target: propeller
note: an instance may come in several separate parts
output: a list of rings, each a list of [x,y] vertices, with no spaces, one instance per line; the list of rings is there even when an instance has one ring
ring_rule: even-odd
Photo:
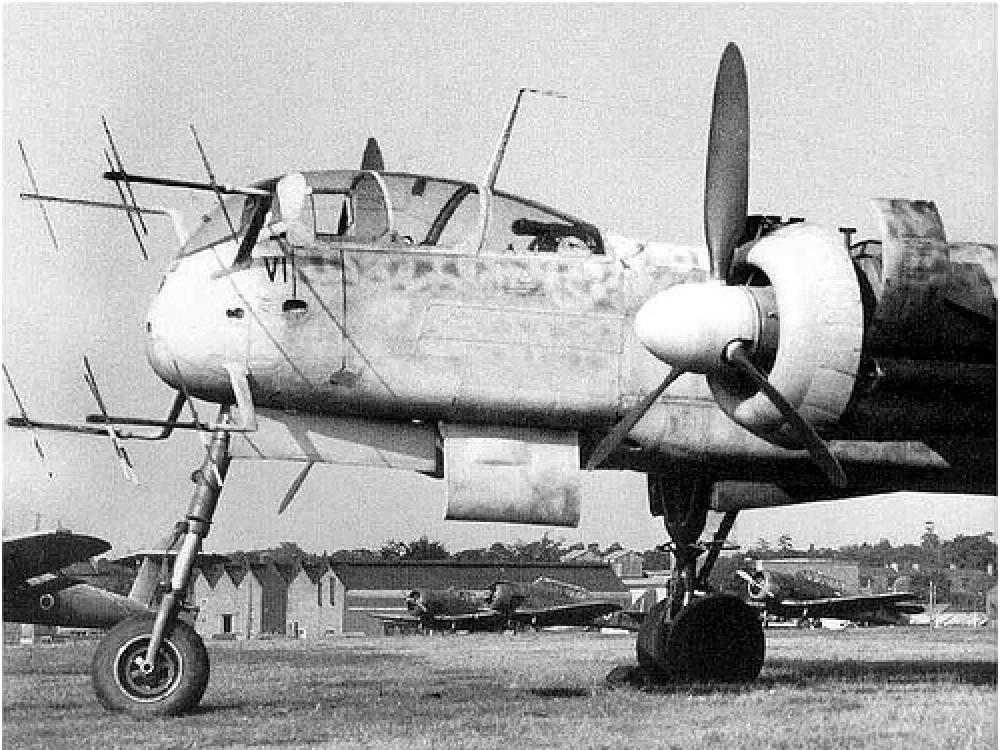
[[[707,153],[704,205],[704,228],[714,279],[728,280],[734,251],[745,230],[748,204],[748,159],[749,143],[748,88],[744,62],[738,47],[729,42],[721,59],[716,79]]]
[[[628,412],[594,450],[586,465],[589,470],[600,464],[623,442],[627,435],[672,382],[685,372],[713,376],[736,371],[749,379],[777,409],[795,437],[832,484],[839,487],[847,486],[847,476],[825,442],[754,363],[754,357],[764,346],[767,312],[774,312],[767,294],[750,287],[729,286],[733,280],[733,257],[747,226],[749,129],[747,79],[743,59],[738,47],[731,42],[724,50],[716,77],[707,153],[704,204],[704,227],[713,279],[710,283],[676,285],[653,296],[636,312],[635,327],[637,337],[651,353],[672,368],[660,384]]]
[[[745,581],[747,585],[750,598],[756,601],[760,601],[767,598],[771,595],[767,574],[761,574],[753,575],[741,569],[736,571],[736,575]]]
[[[846,487],[848,482],[845,472],[826,444],[811,425],[798,413],[784,397],[767,379],[753,363],[742,342],[733,342],[726,348],[726,360],[747,375],[777,408],[818,467],[825,473],[833,486]]]
[[[732,255],[746,225],[748,181],[748,104],[747,81],[743,59],[738,47],[729,42],[722,56],[716,78],[709,135],[704,206],[704,226],[713,275],[717,279],[723,279],[731,264]],[[597,446],[588,460],[586,468],[590,470],[601,464],[623,441],[635,425],[669,386],[688,370],[683,366],[675,366],[659,385],[629,411]],[[640,334],[639,339],[649,346]]]
[[[684,373],[684,369],[673,369],[657,388],[652,391],[630,411],[598,445],[591,454],[586,465],[587,471],[592,470],[605,461],[611,454],[625,439],[631,430],[652,405],[673,382]]]

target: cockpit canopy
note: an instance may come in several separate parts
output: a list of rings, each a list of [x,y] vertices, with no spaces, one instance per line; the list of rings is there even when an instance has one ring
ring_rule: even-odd
[[[308,190],[294,216],[283,216],[273,194],[280,181],[268,180],[257,186],[273,193],[268,196],[229,195],[224,199],[225,211],[219,206],[204,216],[202,222],[181,250],[182,257],[233,239],[233,235],[241,239],[241,245],[256,243],[262,230],[280,220],[293,245],[317,246],[329,243],[348,243],[437,248],[451,252],[476,252],[478,248],[480,207],[478,187],[471,183],[411,174],[345,170],[302,173]],[[520,197],[501,192],[492,193],[491,217],[482,252],[486,254],[546,252],[575,255],[604,254],[603,240],[597,228],[574,217]]]

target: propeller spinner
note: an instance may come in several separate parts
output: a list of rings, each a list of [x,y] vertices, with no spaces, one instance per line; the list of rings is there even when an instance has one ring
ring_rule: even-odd
[[[845,487],[848,478],[824,441],[761,370],[759,363],[772,361],[777,351],[779,303],[770,287],[730,286],[735,281],[733,257],[747,224],[748,164],[748,98],[745,68],[739,48],[730,42],[722,56],[716,80],[708,146],[704,210],[705,233],[714,278],[709,283],[676,285],[653,296],[638,310],[635,321],[636,336],[651,353],[672,368],[662,383],[634,407],[597,447],[586,465],[591,469],[604,461],[617,447],[665,389],[685,372],[707,375],[715,393],[720,380],[745,379],[773,405],[791,437],[792,447],[804,448],[834,486]]]

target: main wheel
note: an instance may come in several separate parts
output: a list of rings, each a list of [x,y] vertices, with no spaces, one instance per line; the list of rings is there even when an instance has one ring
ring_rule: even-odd
[[[637,638],[637,655],[641,667],[659,679],[672,682],[750,682],[759,675],[764,661],[765,643],[762,625],[756,612],[735,596],[720,595],[698,599],[682,610],[672,622],[668,622],[669,602],[659,602],[647,616]]]
[[[166,633],[154,661],[153,669],[146,673],[142,668],[154,621],[151,617],[142,617],[123,621],[110,630],[100,643],[92,661],[92,681],[99,702],[110,711],[122,711],[139,718],[178,715],[191,709],[199,702],[207,685],[210,668],[207,652],[201,639],[191,626],[179,620]]]
[[[644,617],[638,631],[636,644],[637,658],[640,667],[648,673],[659,679],[665,679],[669,677],[666,666],[666,644],[671,628],[671,624],[669,620],[670,602],[669,597],[656,603]]]

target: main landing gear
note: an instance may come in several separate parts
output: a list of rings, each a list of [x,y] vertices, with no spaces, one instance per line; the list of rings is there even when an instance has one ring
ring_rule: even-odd
[[[653,515],[662,515],[672,542],[675,565],[666,597],[646,615],[637,637],[637,657],[643,676],[659,682],[750,682],[758,676],[763,665],[765,646],[763,627],[757,612],[737,597],[729,595],[697,595],[697,591],[708,591],[708,578],[736,518],[735,510],[726,514],[712,542],[705,546],[697,541],[705,528],[712,484],[700,479],[676,480],[650,474],[648,478],[650,508]],[[707,550],[699,572],[696,561]]]
[[[175,560],[169,589],[164,594],[156,614],[128,619],[113,627],[100,643],[93,659],[91,670],[93,686],[99,701],[108,710],[125,712],[139,718],[176,715],[189,711],[199,703],[207,685],[210,669],[208,655],[201,639],[192,627],[178,617],[203,540],[207,536],[230,462],[229,432],[219,428],[214,433],[200,469],[194,476],[196,486],[183,524],[183,542]],[[219,423],[225,423],[228,410],[224,407]]]

